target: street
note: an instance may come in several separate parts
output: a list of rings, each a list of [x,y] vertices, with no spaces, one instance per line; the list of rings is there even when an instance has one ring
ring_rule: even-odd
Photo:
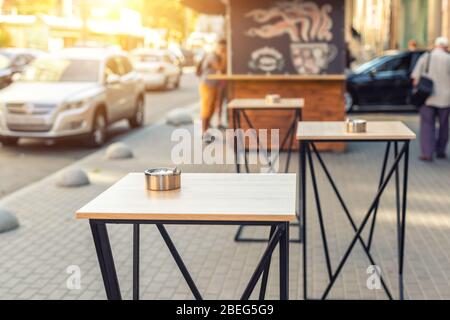
[[[55,172],[88,155],[97,150],[85,147],[81,142],[73,141],[50,144],[42,141],[28,140],[22,140],[19,146],[10,147],[0,146],[0,198],[5,196],[27,185],[37,181]],[[197,79],[192,70],[187,70],[183,76],[180,88],[176,90],[162,91],[152,91],[147,93],[146,98],[146,125],[151,125],[163,119],[166,113],[170,110],[186,106],[193,103],[198,100]],[[133,133],[124,120],[110,127],[108,143],[122,139],[125,136]]]

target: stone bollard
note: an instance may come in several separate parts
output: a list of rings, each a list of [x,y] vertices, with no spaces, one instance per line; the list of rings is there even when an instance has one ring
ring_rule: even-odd
[[[166,118],[166,124],[169,125],[175,126],[188,125],[193,123],[193,120],[191,115],[189,111],[183,108],[178,108],[180,109],[171,110],[173,111],[169,112]]]
[[[18,228],[19,226],[19,222],[15,215],[8,211],[0,208],[0,233],[4,233]]]
[[[56,181],[56,185],[60,187],[67,188],[72,188],[84,186],[91,184],[87,175],[83,170],[79,169],[70,169],[68,170],[62,171],[57,177]]]
[[[121,142],[116,143],[112,144],[107,148],[106,153],[106,158],[110,160],[114,160],[127,159],[133,158],[133,153],[129,146]]]

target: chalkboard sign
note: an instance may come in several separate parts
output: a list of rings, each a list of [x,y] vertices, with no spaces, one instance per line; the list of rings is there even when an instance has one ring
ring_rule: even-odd
[[[343,74],[345,67],[345,0],[230,0],[231,58],[231,68],[232,74],[285,74],[294,75]]]

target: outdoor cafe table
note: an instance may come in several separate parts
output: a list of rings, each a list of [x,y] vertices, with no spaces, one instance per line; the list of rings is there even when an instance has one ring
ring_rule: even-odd
[[[300,178],[300,184],[299,193],[303,240],[303,282],[304,298],[308,300],[307,271],[307,214],[306,187],[307,175],[306,168],[308,162],[311,177],[316,207],[317,211],[329,282],[321,298],[326,299],[356,244],[359,241],[372,266],[378,265],[374,260],[371,253],[371,247],[380,199],[391,179],[395,175],[395,189],[397,224],[398,267],[399,291],[400,300],[404,298],[403,276],[407,202],[409,154],[409,147],[410,141],[415,139],[416,135],[405,125],[401,122],[367,122],[367,133],[347,133],[345,122],[300,122],[298,129],[297,136],[300,146],[299,154]],[[382,167],[378,190],[359,227],[355,222],[330,172],[317,149],[316,144],[321,142],[355,142],[378,143],[383,142],[387,144]],[[322,212],[322,207],[312,154],[315,154],[318,161],[333,189],[351,226],[355,233],[344,255],[334,270],[332,266],[328,249],[328,242],[325,223]],[[392,295],[382,276],[378,275],[382,286],[389,299],[392,299]],[[370,224],[369,236],[367,241],[362,238],[362,231]],[[355,192],[358,192],[358,180],[363,177],[356,177],[352,180],[354,184]],[[394,156],[392,167],[388,168],[389,158],[392,148]],[[400,187],[401,179],[400,168],[403,159],[403,175],[402,187]],[[351,164],[348,164],[348,170],[351,175]]]
[[[107,230],[106,224],[133,225],[133,299],[139,300],[139,260],[140,224],[155,224],[159,231],[195,298],[201,300],[202,296],[193,280],[164,225],[247,225],[270,226],[270,240],[241,298],[243,300],[248,300],[261,276],[262,276],[259,298],[264,300],[272,254],[278,244],[279,252],[280,299],[288,300],[289,232],[289,223],[295,219],[296,177],[291,174],[251,174],[247,175],[231,174],[181,174],[181,189],[167,192],[150,191],[146,189],[144,173],[130,173],[76,213],[77,219],[89,219],[92,233],[107,297],[111,300],[121,300],[121,294]]]
[[[241,114],[242,115],[250,129],[255,129],[251,121],[248,116],[247,111],[271,111],[282,110],[293,111],[294,115],[292,121],[280,147],[280,151],[284,149],[289,138],[290,142],[288,148],[288,154],[285,172],[288,173],[290,161],[294,143],[297,123],[302,120],[302,110],[304,107],[304,99],[282,99],[278,102],[268,103],[263,99],[234,99],[227,105],[232,114],[233,128],[237,130],[242,128]],[[234,152],[235,152],[236,170],[237,174],[241,172],[240,165],[238,159],[238,139],[240,139],[241,144],[245,147],[245,142],[242,136],[235,135]],[[247,153],[245,148],[245,164],[246,172],[249,173],[249,165],[247,159]],[[258,147],[260,147],[260,142],[258,138]]]

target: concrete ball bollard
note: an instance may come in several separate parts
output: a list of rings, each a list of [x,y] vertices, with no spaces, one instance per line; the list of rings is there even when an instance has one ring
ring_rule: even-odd
[[[11,231],[17,229],[19,226],[19,222],[15,215],[8,211],[0,208],[0,234],[3,233]]]
[[[166,118],[166,123],[167,125],[176,126],[188,125],[193,123],[193,120],[191,115],[188,110],[181,108],[173,110],[169,112]]]
[[[56,181],[56,185],[60,187],[67,188],[72,188],[84,186],[91,184],[87,175],[83,170],[79,169],[70,169],[68,170],[62,171],[57,177]]]
[[[115,143],[109,146],[106,151],[106,158],[110,160],[130,159],[134,157],[132,150],[126,144],[119,142],[120,143]]]

